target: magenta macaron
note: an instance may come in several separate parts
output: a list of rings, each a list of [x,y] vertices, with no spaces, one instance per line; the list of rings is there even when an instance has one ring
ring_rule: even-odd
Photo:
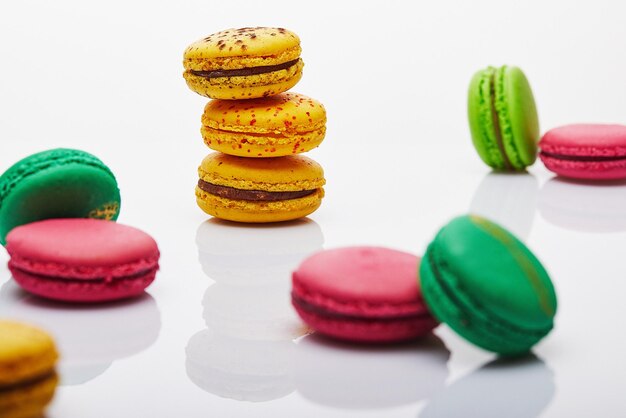
[[[421,296],[418,277],[420,258],[411,254],[381,247],[347,247],[319,252],[306,259],[293,274],[292,304],[304,322],[320,334],[348,341],[375,343],[384,343],[408,340],[428,334],[438,323],[429,313]]]
[[[545,133],[539,143],[540,153],[540,158],[548,169],[561,176],[577,179],[596,180],[613,180],[626,178],[626,126],[620,125],[596,124],[574,124],[556,128]]]
[[[13,229],[8,235],[6,248],[10,256],[8,266],[15,280],[24,290],[39,296],[56,300],[72,302],[100,302],[127,298],[140,295],[153,281],[158,270],[159,250],[153,238],[141,230],[110,221],[94,219],[51,219],[23,225]]]

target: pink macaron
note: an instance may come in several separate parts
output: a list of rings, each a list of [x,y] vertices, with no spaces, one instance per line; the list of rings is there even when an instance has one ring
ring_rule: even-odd
[[[420,259],[412,254],[380,247],[348,247],[319,252],[306,259],[293,274],[292,304],[305,323],[321,334],[343,340],[372,343],[384,343],[408,340],[428,334],[438,324],[428,311],[421,296],[418,274]]]
[[[6,248],[10,256],[8,266],[16,282],[25,290],[36,295],[51,299],[72,302],[100,302],[121,299],[140,295],[153,281],[158,270],[159,250],[154,239],[141,230],[110,221],[93,219],[50,219],[20,226],[12,230],[7,237]]]
[[[613,180],[626,178],[626,126],[620,125],[594,124],[576,124],[559,127],[547,132],[539,142],[540,158],[548,169],[561,176],[577,179],[598,180]]]

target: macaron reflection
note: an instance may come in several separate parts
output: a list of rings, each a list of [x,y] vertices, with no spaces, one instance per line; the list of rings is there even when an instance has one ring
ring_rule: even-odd
[[[294,390],[294,385],[291,367],[295,344],[292,340],[278,341],[252,341],[229,337],[208,329],[199,332],[190,339],[186,349],[186,371],[191,381],[205,391],[221,397],[243,401],[260,402],[278,399],[288,395]]]
[[[206,392],[225,398],[253,402],[271,401],[286,396],[294,391],[293,370],[295,344],[293,340],[308,333],[309,329],[301,323],[290,304],[291,272],[307,256],[322,249],[324,238],[319,225],[308,219],[267,226],[237,224],[211,219],[199,225],[196,237],[200,262],[205,273],[216,282],[208,287],[202,300],[204,318],[207,328],[191,336],[186,349],[186,372],[191,381]]]
[[[390,346],[358,346],[341,343],[312,334],[300,340],[297,344],[294,369],[296,389],[304,398],[319,404],[336,408],[357,409],[387,408],[409,404],[432,397],[443,389],[448,375],[447,363],[450,353],[440,339],[434,335],[409,343]]]
[[[61,385],[76,385],[86,383],[103,373],[115,360],[134,355],[150,347],[157,339],[161,326],[160,312],[154,299],[147,293],[133,300],[94,305],[72,305],[62,304],[35,297],[21,290],[14,280],[9,280],[0,289],[0,316],[28,322],[42,327],[50,332],[56,340],[61,356],[58,369],[61,379]]]
[[[469,212],[488,218],[510,230],[519,238],[525,241],[528,237],[533,225],[539,190],[538,181],[533,175],[525,172],[521,173],[509,173],[491,172],[485,176],[476,190],[471,203]]]
[[[312,220],[304,219],[271,227],[261,226],[243,226],[217,220],[209,220],[199,226],[196,237],[199,253],[199,258],[205,272],[217,282],[207,289],[202,302],[204,319],[208,327],[217,332],[246,340],[290,340],[308,333],[290,305],[291,273],[303,259],[312,253],[322,249],[324,239],[320,226]]]
[[[242,225],[211,218],[198,226],[196,237],[200,263],[206,275],[217,282],[230,285],[258,286],[289,281],[291,273],[303,259],[312,253],[322,249],[324,238],[322,231],[318,224],[308,218],[282,223],[269,225]]]
[[[583,232],[604,233],[617,232],[626,230],[626,182],[622,181],[612,182],[588,182],[567,180],[562,178],[551,178],[542,187],[539,197],[539,210],[543,219],[552,224],[570,230]]]
[[[532,354],[523,358],[513,359],[500,358],[489,363],[468,375],[452,383],[439,395],[432,400],[420,413],[419,418],[452,417],[464,417],[468,416],[486,418],[517,417],[515,418],[535,417],[539,416],[553,398],[555,391],[554,375],[542,360]]]
[[[203,307],[203,315],[208,328],[225,335],[245,340],[256,340],[267,341],[290,340],[297,338],[309,332],[308,327],[302,324],[290,304],[289,283],[258,287],[242,286],[232,286],[219,283],[215,283],[206,290],[202,303]]]

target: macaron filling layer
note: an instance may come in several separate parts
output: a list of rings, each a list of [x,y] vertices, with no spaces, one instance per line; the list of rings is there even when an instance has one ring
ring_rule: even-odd
[[[315,305],[298,296],[295,292],[292,292],[292,303],[302,310],[325,317],[333,319],[345,319],[361,321],[370,321],[374,320],[378,322],[383,321],[396,321],[400,319],[422,319],[432,321],[433,319],[431,315],[426,311],[415,313],[399,313],[394,315],[384,316],[367,316],[357,315],[334,311],[329,310],[321,306]]]
[[[9,261],[9,269],[14,272],[29,276],[31,278],[36,278],[46,280],[69,282],[76,282],[83,283],[87,281],[90,282],[97,282],[110,283],[114,281],[131,280],[154,274],[158,270],[157,266],[140,270],[123,276],[115,276],[111,275],[89,278],[72,277],[50,274],[37,273],[17,266]]]
[[[23,380],[10,384],[0,385],[0,393],[5,392],[22,389],[26,389],[30,387],[46,381],[52,379],[58,378],[56,373],[53,369],[39,375],[31,377],[27,379]]]
[[[294,60],[288,61],[280,64],[236,69],[226,70],[221,69],[219,70],[206,71],[188,70],[193,74],[197,76],[209,79],[212,78],[246,76],[264,74],[287,69],[297,64],[300,60],[300,58]]]
[[[591,162],[614,161],[619,161],[626,160],[626,155],[616,156],[591,156],[571,155],[557,154],[543,151],[539,154],[544,157],[552,158],[560,160],[572,161]]]
[[[513,167],[505,149],[505,147],[500,124],[500,118],[496,104],[496,71],[491,73],[489,80],[489,90],[490,88],[489,102],[495,137],[495,141],[503,160],[505,166],[509,171]]]
[[[226,186],[218,185],[199,179],[198,186],[201,190],[213,195],[228,199],[250,201],[276,201],[296,199],[308,196],[314,193],[316,189],[311,190],[291,191],[279,191],[247,190]]]

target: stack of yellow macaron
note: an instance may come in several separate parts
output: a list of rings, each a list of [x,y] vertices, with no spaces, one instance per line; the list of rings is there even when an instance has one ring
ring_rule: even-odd
[[[0,418],[25,418],[40,417],[53,396],[58,382],[55,366],[58,356],[55,345],[51,337],[45,332],[32,326],[10,321],[0,320]]]
[[[255,27],[221,31],[193,43],[185,50],[183,63],[185,68],[184,77],[190,89],[199,94],[213,99],[204,108],[201,132],[206,145],[217,152],[209,154],[202,162],[198,170],[200,178],[196,187],[196,200],[201,209],[214,217],[239,222],[275,222],[296,219],[312,213],[320,206],[325,182],[323,170],[316,162],[299,154],[317,147],[324,139],[326,128],[326,113],[322,103],[303,95],[287,91],[301,79],[303,64],[299,37],[292,32],[282,28]]]

